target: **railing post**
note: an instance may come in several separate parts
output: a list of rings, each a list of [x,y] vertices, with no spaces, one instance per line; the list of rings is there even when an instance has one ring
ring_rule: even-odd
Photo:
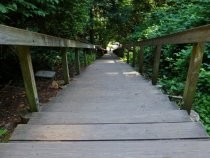
[[[70,80],[69,73],[68,63],[67,52],[66,48],[62,48],[61,50],[62,58],[62,65],[64,80],[65,84],[69,84]]]
[[[196,43],[198,44],[194,44],[190,61],[186,83],[183,98],[184,104],[182,108],[182,109],[187,110],[187,111],[189,115],[192,107],[193,99],[193,98],[195,94],[196,89],[196,85],[199,75],[199,71],[202,63],[204,48],[204,44],[202,43]]]
[[[139,59],[139,73],[143,74],[144,68],[144,63],[143,65],[144,59],[144,45],[142,45],[140,46]]]
[[[87,49],[84,49],[83,53],[84,57],[84,66],[86,67],[88,65],[87,62],[87,56],[86,52],[87,54]]]
[[[29,49],[29,47],[25,46],[16,46],[17,51],[17,55],[18,55],[22,72],[24,83],[26,94],[27,99],[29,104],[30,110],[31,112],[35,112],[39,111],[39,102],[36,85],[34,75],[32,63],[31,59],[31,55]]]
[[[157,45],[156,50],[154,57],[154,61],[153,72],[152,80],[152,84],[155,85],[157,84],[157,82],[159,71],[160,58],[161,52],[161,45]]]
[[[80,73],[80,61],[79,54],[79,50],[77,47],[75,50],[75,62],[76,70],[76,74],[79,75]]]
[[[129,53],[130,51],[128,48],[127,53],[127,62],[129,65],[130,59]]]
[[[136,61],[136,47],[134,45],[133,50],[133,56],[132,67],[135,67]]]

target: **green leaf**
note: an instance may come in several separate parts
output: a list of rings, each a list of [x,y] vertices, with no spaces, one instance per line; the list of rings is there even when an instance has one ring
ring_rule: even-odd
[[[0,136],[1,136],[7,133],[7,130],[5,129],[0,128]]]
[[[208,59],[210,59],[210,51],[207,56]]]
[[[1,4],[0,5],[0,12],[3,13],[7,13],[8,11],[7,7]]]
[[[7,8],[10,10],[15,11],[17,11],[17,5],[14,3],[10,5],[9,4]]]

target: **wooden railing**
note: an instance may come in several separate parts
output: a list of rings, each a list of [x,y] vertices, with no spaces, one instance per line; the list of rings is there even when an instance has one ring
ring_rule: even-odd
[[[79,75],[80,71],[79,49],[85,49],[84,52],[84,62],[86,66],[87,64],[86,57],[86,53],[87,49],[95,49],[97,46],[90,44],[84,43],[77,41],[61,38],[47,35],[28,31],[16,28],[10,27],[4,25],[0,25],[0,45],[12,45],[16,47],[17,53],[20,63],[24,82],[26,93],[26,94],[30,109],[33,112],[39,111],[39,100],[38,98],[36,86],[32,64],[30,51],[30,47],[59,47],[61,48],[62,64],[64,76],[64,80],[67,85],[70,81],[68,65],[67,54],[66,48],[75,48],[76,71]]]
[[[210,25],[207,25],[199,27],[180,32],[160,37],[151,39],[143,40],[138,42],[134,44],[129,45],[129,47],[133,47],[140,46],[139,57],[139,72],[142,74],[144,70],[144,47],[147,46],[156,46],[156,50],[154,54],[154,62],[152,79],[152,83],[154,86],[157,82],[159,70],[160,59],[161,53],[161,49],[162,45],[173,44],[193,44],[193,47],[191,56],[190,63],[187,76],[186,83],[183,96],[183,101],[184,103],[182,109],[187,110],[189,114],[192,108],[193,98],[195,94],[196,89],[196,85],[199,75],[199,71],[202,63],[204,48],[204,43],[210,41]],[[135,66],[135,57],[137,53],[134,48],[133,53],[133,57],[132,65]],[[128,61],[129,63],[129,59],[128,57]]]

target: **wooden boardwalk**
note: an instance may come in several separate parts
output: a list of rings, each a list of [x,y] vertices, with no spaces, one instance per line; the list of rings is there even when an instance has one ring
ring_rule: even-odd
[[[157,87],[152,86],[150,82],[144,79],[128,65],[120,61],[112,54],[107,54],[102,58],[91,65],[69,85],[63,90],[47,105],[42,108],[41,112],[33,113],[28,124],[18,125],[11,138],[9,143],[0,144],[0,158],[96,158],[171,158],[209,158],[210,152],[210,142],[208,136],[200,122],[192,122],[186,111],[180,111]]]

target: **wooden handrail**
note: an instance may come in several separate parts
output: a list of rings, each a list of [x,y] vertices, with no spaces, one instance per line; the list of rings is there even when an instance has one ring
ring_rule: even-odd
[[[29,31],[12,27],[7,26],[3,25],[0,25],[0,44],[3,45],[15,45],[34,46],[39,46],[58,47],[62,47],[81,48],[87,48],[94,49],[96,45],[84,43],[78,41],[67,39],[57,37],[39,33]]]
[[[144,58],[144,47],[147,46],[156,46],[156,50],[154,54],[154,62],[153,71],[152,82],[154,85],[157,83],[159,68],[161,52],[161,49],[162,45],[171,44],[193,44],[192,54],[191,56],[190,63],[187,76],[183,97],[184,106],[180,108],[187,110],[189,114],[192,108],[193,98],[195,93],[197,80],[198,80],[199,72],[202,62],[203,55],[204,49],[204,43],[210,41],[210,24],[207,25],[206,25],[187,30],[180,32],[167,35],[160,37],[149,39],[144,40],[136,42],[132,42],[128,45],[125,46],[127,47],[136,46],[140,46],[139,57],[139,72],[143,74],[144,68],[143,64]]]
[[[144,40],[137,42],[141,45],[155,45],[172,44],[180,44],[193,43],[197,43],[206,42],[210,41],[210,24],[206,25],[198,27],[191,29],[176,33],[167,35],[160,37]]]
[[[62,63],[64,79],[65,83],[68,84],[70,80],[69,75],[68,63],[67,56],[67,52],[66,48],[75,48],[75,54],[77,73],[79,74],[80,72],[79,53],[78,49],[95,49],[101,46],[97,45],[89,44],[73,40],[56,37],[44,34],[29,31],[3,25],[0,25],[0,45],[14,45],[17,51],[16,51],[19,58],[21,68],[25,87],[27,99],[29,104],[30,110],[33,112],[39,111],[39,102],[34,75],[32,63],[31,58],[30,48],[31,46],[48,47],[60,47],[61,49]],[[86,61],[86,50],[84,53],[85,59]],[[87,61],[84,62],[87,63]]]

